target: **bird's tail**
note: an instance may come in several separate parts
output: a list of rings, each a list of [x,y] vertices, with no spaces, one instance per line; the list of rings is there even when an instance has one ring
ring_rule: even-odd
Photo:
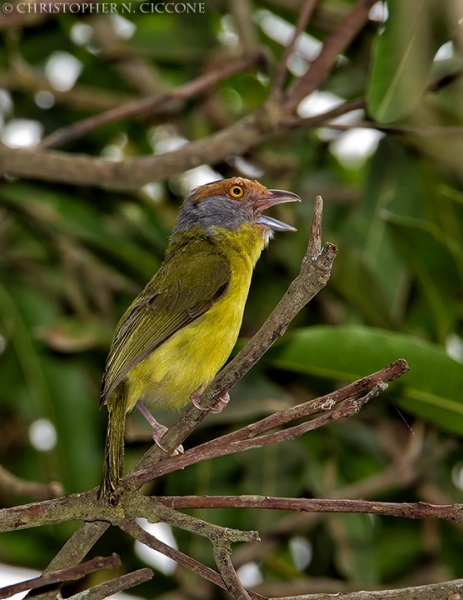
[[[108,400],[108,420],[106,436],[104,461],[102,477],[98,493],[98,498],[105,498],[110,500],[118,488],[119,482],[123,475],[125,426],[127,410],[126,395],[126,386],[122,383],[116,389]]]

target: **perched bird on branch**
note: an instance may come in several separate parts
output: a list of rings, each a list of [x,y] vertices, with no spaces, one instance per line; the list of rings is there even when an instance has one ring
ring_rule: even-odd
[[[253,269],[263,249],[276,231],[296,231],[293,227],[261,213],[276,204],[301,200],[295,193],[279,190],[269,190],[258,182],[236,177],[201,186],[192,191],[183,204],[163,261],[159,270],[127,310],[118,324],[106,364],[102,385],[100,406],[106,405],[109,412],[103,474],[98,496],[108,499],[115,493],[123,473],[124,440],[126,416],[136,405],[153,427],[153,439],[162,448],[162,436],[167,428],[156,421],[150,412],[162,409],[180,409],[190,401],[201,410],[200,396],[230,355],[238,336]],[[217,413],[225,406],[229,398],[226,393],[217,409]]]

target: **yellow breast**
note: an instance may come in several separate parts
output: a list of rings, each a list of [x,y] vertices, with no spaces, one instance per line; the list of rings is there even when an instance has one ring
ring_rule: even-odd
[[[129,372],[127,379],[129,386],[128,410],[131,410],[139,399],[155,410],[162,409],[179,409],[188,403],[190,395],[199,388],[203,388],[212,381],[229,356],[236,342],[239,333],[254,266],[264,246],[264,240],[258,228],[244,225],[237,233],[226,230],[217,230],[217,236],[222,236],[221,247],[226,248],[226,253],[231,269],[231,279],[227,293],[206,312],[190,324],[177,332]]]

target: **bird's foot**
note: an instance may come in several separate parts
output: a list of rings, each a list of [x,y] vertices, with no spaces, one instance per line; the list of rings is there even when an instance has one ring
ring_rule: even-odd
[[[139,410],[151,426],[152,430],[152,436],[153,440],[159,448],[165,452],[168,452],[166,448],[162,445],[161,439],[166,432],[168,431],[168,427],[161,424],[157,421],[151,413],[146,407],[143,402],[139,400],[136,405]],[[184,450],[182,445],[179,445],[170,456],[174,456],[178,454],[182,454]]]
[[[203,407],[200,403],[200,399],[205,388],[201,387],[194,392],[190,395],[190,399],[192,403],[198,410],[203,411],[209,411],[212,413],[217,414],[221,412],[225,407],[228,403],[230,399],[228,392],[225,393],[219,397],[219,401],[216,407],[212,408],[207,408]]]

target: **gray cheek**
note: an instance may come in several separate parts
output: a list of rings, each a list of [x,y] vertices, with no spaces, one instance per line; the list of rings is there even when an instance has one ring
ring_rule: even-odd
[[[228,198],[219,196],[212,196],[203,200],[198,204],[186,201],[181,209],[177,223],[174,229],[174,234],[193,226],[198,226],[211,235],[215,232],[215,227],[226,228],[233,231],[237,230],[245,223],[252,224],[256,221],[255,217],[249,207],[238,201],[233,201]]]

